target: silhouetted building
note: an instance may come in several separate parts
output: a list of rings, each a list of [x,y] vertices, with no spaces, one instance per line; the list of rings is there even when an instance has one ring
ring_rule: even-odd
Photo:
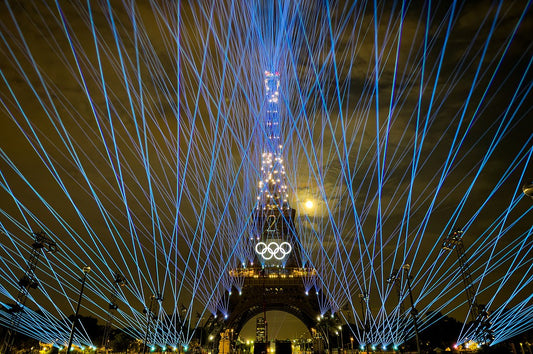
[[[256,321],[256,342],[265,342],[266,340],[266,325],[264,317],[258,317]]]

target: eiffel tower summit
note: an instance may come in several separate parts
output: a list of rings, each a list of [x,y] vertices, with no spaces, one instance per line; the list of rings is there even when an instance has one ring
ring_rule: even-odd
[[[261,170],[261,179],[258,184],[259,190],[256,207],[253,214],[254,229],[250,239],[255,252],[257,262],[267,274],[279,268],[296,267],[300,264],[301,251],[294,225],[295,210],[289,206],[286,178],[283,160],[283,146],[281,142],[281,126],[279,108],[279,73],[273,73],[266,71],[265,76],[266,102],[266,111],[264,121],[264,137]]]
[[[289,205],[289,196],[283,160],[283,148],[281,136],[280,101],[280,76],[278,72],[265,71],[265,108],[262,145],[262,158],[258,188],[257,202],[252,214],[252,231],[246,241],[249,248],[254,251],[253,262],[230,271],[230,276],[244,278],[242,290],[231,294],[229,304],[229,315],[225,322],[226,333],[239,333],[243,326],[255,316],[263,314],[257,321],[255,351],[259,353],[266,350],[269,342],[267,311],[274,310],[282,311],[292,314],[302,321],[312,334],[320,313],[316,294],[309,294],[304,285],[304,280],[316,282],[316,269],[302,266],[303,253],[294,224],[296,210]]]

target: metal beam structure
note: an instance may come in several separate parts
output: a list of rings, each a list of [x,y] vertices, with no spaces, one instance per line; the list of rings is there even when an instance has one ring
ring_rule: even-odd
[[[23,310],[29,293],[29,289],[35,289],[40,285],[35,274],[39,258],[43,251],[52,254],[57,251],[57,246],[55,242],[48,238],[46,234],[42,231],[32,233],[34,240],[29,258],[28,259],[25,272],[18,282],[19,289],[16,297],[16,301],[8,312],[11,312],[11,321],[6,333],[3,343],[1,353],[10,353],[13,345],[14,335],[18,327],[20,319],[20,314]]]

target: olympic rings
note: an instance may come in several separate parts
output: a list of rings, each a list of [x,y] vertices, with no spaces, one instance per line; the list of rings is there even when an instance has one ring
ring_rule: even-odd
[[[280,245],[276,242],[272,242],[268,243],[268,245],[264,242],[260,242],[256,244],[255,249],[256,253],[261,256],[265,260],[269,260],[273,257],[278,260],[283,260],[292,250],[291,244],[287,242],[282,242]]]

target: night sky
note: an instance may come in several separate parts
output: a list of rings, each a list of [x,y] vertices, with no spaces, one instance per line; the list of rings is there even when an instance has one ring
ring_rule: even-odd
[[[229,270],[254,257],[244,242],[251,231],[250,216],[257,198],[264,133],[264,70],[280,72],[280,103],[284,162],[291,206],[297,210],[296,230],[305,253],[303,264],[317,268],[319,280],[307,279],[305,284],[311,293],[319,292],[320,312],[338,313],[343,320],[361,325],[360,293],[368,293],[374,333],[399,314],[397,290],[385,281],[394,270],[410,263],[415,302],[423,320],[428,311],[439,311],[465,322],[468,307],[456,254],[440,250],[442,242],[454,229],[461,229],[478,304],[488,304],[499,341],[533,326],[532,272],[532,200],[523,195],[521,186],[533,177],[532,83],[533,25],[530,2],[440,2],[431,5],[378,2],[208,2],[18,1],[0,3],[0,304],[13,304],[31,247],[33,231],[43,231],[60,247],[56,255],[43,254],[35,274],[42,286],[30,292],[26,307],[47,313],[47,321],[58,323],[74,312],[82,266],[91,266],[82,312],[105,322],[115,272],[124,275],[130,284],[117,292],[120,307],[115,324],[140,337],[144,327],[143,310],[154,293],[162,293],[159,318],[166,313],[196,328],[211,314],[227,314],[228,292],[243,284],[229,276]],[[33,336],[46,340],[60,336],[29,329]],[[406,308],[405,273],[399,278]],[[190,332],[167,340],[188,342]],[[0,324],[9,323],[9,315],[1,309]]]

